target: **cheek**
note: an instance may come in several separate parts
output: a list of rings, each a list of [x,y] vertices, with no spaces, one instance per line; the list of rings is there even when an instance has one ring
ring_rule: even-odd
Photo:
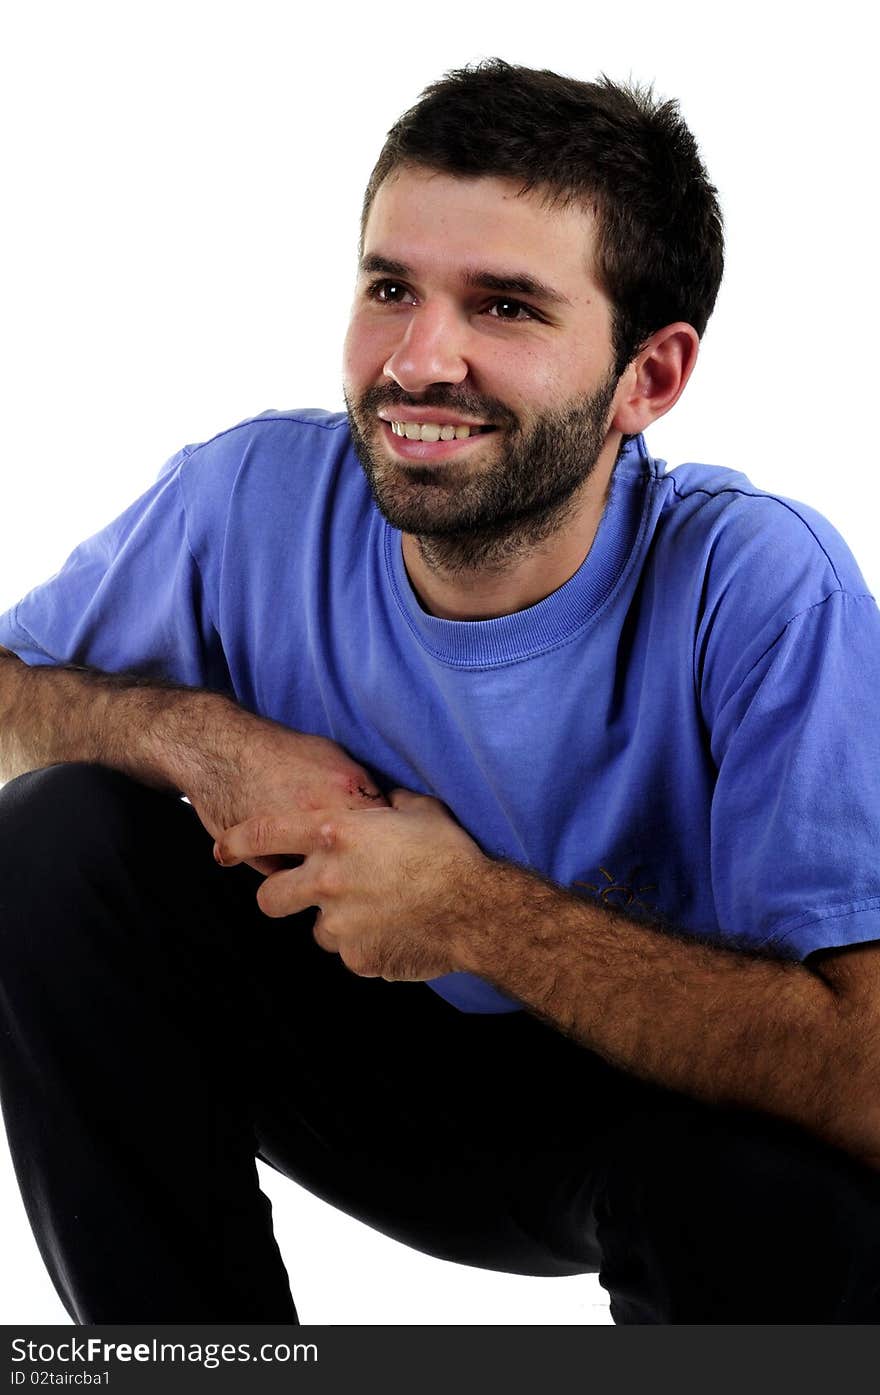
[[[562,412],[591,395],[605,382],[610,364],[598,353],[596,343],[585,339],[581,344],[572,345],[569,352],[555,356],[552,360],[543,355],[533,355],[529,363],[522,365],[522,374],[519,380],[519,389],[533,412],[538,414],[548,411]]]
[[[343,370],[345,381],[354,385],[372,385],[381,375],[383,366],[393,351],[393,344],[389,341],[388,328],[374,324],[369,324],[355,316],[350,323],[343,345]]]
[[[523,345],[515,349],[499,347],[497,352],[485,357],[481,377],[483,387],[515,410],[523,408],[528,412],[540,411],[551,402],[566,398],[568,383],[568,365],[538,349]]]

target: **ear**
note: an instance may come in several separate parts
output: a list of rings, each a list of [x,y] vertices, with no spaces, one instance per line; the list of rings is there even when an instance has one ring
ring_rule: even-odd
[[[684,322],[676,322],[654,333],[624,371],[618,384],[615,412],[610,425],[628,436],[639,434],[655,420],[669,411],[683,392],[696,362],[699,348],[699,336],[692,326]]]

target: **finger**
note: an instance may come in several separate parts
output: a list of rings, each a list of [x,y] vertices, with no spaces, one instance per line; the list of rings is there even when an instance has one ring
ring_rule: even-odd
[[[323,912],[319,910],[316,916],[312,931],[313,938],[320,948],[331,953],[340,953],[340,942],[337,936],[327,929]]]
[[[214,845],[215,860],[222,866],[232,866],[240,862],[280,855],[306,856],[320,848],[334,845],[336,833],[331,821],[321,814],[292,814],[281,817],[256,817],[220,833]]]
[[[258,889],[257,902],[262,912],[269,918],[282,918],[300,913],[316,906],[315,891],[312,881],[301,869],[276,872],[266,878]]]

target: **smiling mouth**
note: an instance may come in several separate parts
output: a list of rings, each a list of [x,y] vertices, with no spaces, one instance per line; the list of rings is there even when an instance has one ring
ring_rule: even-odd
[[[450,423],[444,427],[439,424],[396,423],[381,419],[381,433],[391,452],[401,461],[442,464],[446,460],[466,456],[477,450],[477,442],[484,436],[498,429],[494,427],[480,428],[474,426],[456,427]],[[417,426],[419,433],[416,437],[413,431]],[[445,429],[446,435],[445,439],[440,433]],[[401,434],[400,427],[405,428]]]
[[[474,435],[490,433],[496,429],[493,425],[485,424],[430,423],[404,422],[392,420],[388,424],[395,435],[409,440],[431,442],[467,439]]]

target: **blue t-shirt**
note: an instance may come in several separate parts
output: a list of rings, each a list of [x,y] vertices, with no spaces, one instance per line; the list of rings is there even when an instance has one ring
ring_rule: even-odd
[[[669,475],[638,437],[629,442],[616,468],[610,496],[588,558],[567,583],[534,607],[496,619],[462,623],[424,613],[408,581],[398,533],[378,513],[353,450],[346,415],[305,410],[265,413],[172,457],[148,491],[0,620],[0,642],[31,664],[71,663],[156,676],[227,692],[253,710],[302,731],[331,737],[370,770],[382,789],[404,786],[441,799],[487,854],[533,868],[589,900],[713,941],[801,960],[814,950],[880,938],[880,614],[846,545],[826,520],[803,505],[762,492],[733,470],[687,463]],[[517,1006],[485,981],[460,973],[432,981],[434,990],[466,1012],[500,1012]]]

